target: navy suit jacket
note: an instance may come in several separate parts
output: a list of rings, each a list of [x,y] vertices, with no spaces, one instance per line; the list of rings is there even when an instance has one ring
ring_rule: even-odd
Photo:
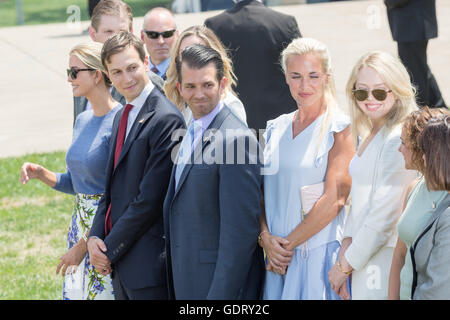
[[[245,0],[234,5],[234,7],[223,12],[218,15],[205,20],[205,25],[213,31],[226,47],[233,62],[234,70],[237,80],[237,86],[235,90],[246,109],[248,127],[257,130],[266,128],[266,122],[283,114],[292,112],[298,107],[291,95],[280,64],[280,54],[292,40],[301,36],[295,17],[281,13],[266,7],[261,3],[255,0]]]
[[[262,287],[264,272],[263,250],[256,244],[259,231],[259,217],[261,212],[262,188],[261,164],[258,158],[259,145],[251,131],[225,106],[214,119],[193,153],[193,157],[200,153],[194,162],[185,166],[176,189],[174,177],[176,166],[174,166],[167,195],[164,204],[164,220],[168,266],[169,293],[172,299],[259,299]],[[227,129],[240,129],[239,133],[232,137],[226,137]],[[208,155],[216,157],[216,162],[205,159]],[[224,163],[228,158],[233,164]],[[236,164],[239,159],[245,164]]]
[[[180,111],[162,95],[157,88],[153,88],[138,115],[126,139],[115,168],[114,167],[114,154],[119,123],[124,109],[117,112],[113,125],[111,140],[110,154],[107,166],[107,176],[105,193],[101,200],[89,235],[104,239],[107,249],[106,256],[112,261],[114,272],[119,272],[120,278],[124,285],[130,289],[136,289],[155,286],[162,286],[166,284],[163,222],[163,203],[169,182],[173,162],[171,158],[172,148],[180,142],[172,140],[172,134],[175,130],[186,127]],[[111,203],[112,231],[105,237],[105,220],[107,209]]]

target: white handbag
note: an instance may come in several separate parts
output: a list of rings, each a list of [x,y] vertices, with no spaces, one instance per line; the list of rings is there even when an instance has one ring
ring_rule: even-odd
[[[304,186],[300,188],[300,197],[302,209],[301,214],[302,221],[303,221],[315,204],[320,198],[324,193],[325,182],[321,182],[317,184]],[[302,245],[301,252],[302,256],[305,260],[308,256],[308,250],[307,241]]]

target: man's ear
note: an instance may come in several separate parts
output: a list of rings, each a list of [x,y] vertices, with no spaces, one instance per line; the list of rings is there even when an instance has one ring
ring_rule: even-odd
[[[181,86],[180,82],[177,81],[176,84],[176,88],[177,86],[178,91],[180,94],[181,96]]]
[[[224,94],[226,87],[227,82],[227,78],[225,77],[223,77],[220,82],[220,93],[221,95]]]
[[[144,32],[142,29],[140,35],[141,33],[141,39],[144,43]]]
[[[97,42],[96,37],[96,32],[94,28],[93,28],[91,24],[89,27],[89,31],[90,39],[91,37],[92,41]]]
[[[147,73],[149,70],[149,58],[147,55],[144,60],[145,70]]]

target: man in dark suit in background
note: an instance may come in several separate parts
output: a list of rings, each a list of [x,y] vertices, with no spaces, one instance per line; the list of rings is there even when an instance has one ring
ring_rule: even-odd
[[[105,42],[102,52],[102,62],[113,84],[126,99],[127,105],[116,114],[112,129],[110,154],[106,169],[107,177],[104,195],[99,204],[88,239],[88,246],[91,262],[102,275],[112,272],[114,292],[116,299],[166,299],[167,295],[163,224],[163,203],[166,193],[173,163],[171,159],[172,148],[179,142],[172,139],[172,132],[185,127],[182,115],[150,81],[147,74],[149,61],[145,54],[143,43],[131,33],[119,32]]]
[[[260,2],[256,0],[244,0],[222,13],[205,21],[205,25],[213,31],[228,49],[234,65],[234,69],[238,82],[236,91],[246,110],[248,126],[254,130],[265,129],[267,121],[275,118],[281,114],[292,112],[296,109],[296,104],[291,95],[279,62],[281,52],[292,40],[301,36],[297,23],[294,17],[280,13],[266,7]]]
[[[156,74],[164,80],[166,80],[166,72],[170,63],[170,52],[178,37],[178,32],[173,13],[168,9],[161,7],[157,7],[152,9],[144,16],[143,27],[141,31],[141,38],[144,43],[148,53],[150,66],[149,67],[151,74]]]
[[[132,11],[129,5],[119,0],[103,0],[93,9],[89,31],[90,36],[93,41],[103,43],[111,36],[121,31],[127,31],[132,32],[132,24],[133,20]],[[86,98],[81,96],[82,97],[74,97],[74,118],[73,123],[75,123],[78,114],[92,107]],[[162,93],[163,91],[164,81],[155,75],[149,75],[151,81]],[[112,97],[123,105],[125,104],[125,98],[112,86],[111,91]]]
[[[445,103],[437,83],[427,63],[427,50],[428,40],[437,37],[438,31],[435,0],[384,0],[387,10],[389,23],[393,39],[397,42],[398,48],[398,55],[410,74],[411,80],[418,90],[418,104],[422,106],[427,105],[431,107],[445,107]]]
[[[223,76],[224,68],[220,54],[212,48],[197,44],[182,50],[181,61],[177,57],[177,72],[179,76],[177,87],[193,114],[193,121],[179,149],[179,156],[173,169],[168,191],[164,204],[164,219],[168,265],[169,288],[173,299],[259,299],[264,275],[264,264],[262,248],[257,245],[262,195],[262,181],[259,146],[255,136],[230,110],[221,100],[227,79]]]

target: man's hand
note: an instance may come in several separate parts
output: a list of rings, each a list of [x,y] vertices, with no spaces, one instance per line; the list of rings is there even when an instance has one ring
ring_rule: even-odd
[[[103,253],[107,251],[105,243],[100,239],[95,237],[91,237],[88,241],[88,248],[90,259],[91,264],[94,266],[98,273],[104,276],[108,275],[112,272],[111,263],[107,256]]]

